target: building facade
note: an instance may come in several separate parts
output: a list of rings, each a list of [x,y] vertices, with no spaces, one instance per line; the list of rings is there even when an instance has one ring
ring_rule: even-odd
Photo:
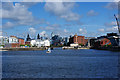
[[[109,39],[105,38],[104,38],[100,40],[100,46],[111,45],[111,43]]]
[[[113,47],[114,46],[119,46],[119,35],[116,34],[118,33],[109,33],[108,32],[107,37],[110,41]]]
[[[72,37],[70,37],[69,41],[70,45],[72,43],[83,45],[85,45],[87,43],[88,39],[84,39],[86,38],[83,36],[79,36],[75,35]]]
[[[19,45],[24,45],[25,43],[23,38],[18,38],[18,41]]]
[[[51,42],[52,40],[51,44],[55,46],[62,45],[64,44],[64,42],[63,38],[58,35],[54,35],[53,37],[52,35],[52,39]]]
[[[50,45],[50,41],[48,40],[42,40],[39,39],[35,40],[31,40],[31,41],[30,43],[32,47],[49,47]]]
[[[9,43],[9,38],[4,36],[0,36],[0,45],[4,45]]]
[[[18,38],[15,36],[10,36],[9,39],[9,43],[18,43]]]

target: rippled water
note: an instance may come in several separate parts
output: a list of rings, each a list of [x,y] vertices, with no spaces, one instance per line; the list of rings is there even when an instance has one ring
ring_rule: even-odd
[[[7,51],[3,52],[2,61],[3,65],[2,66],[2,74],[3,78],[118,78],[118,64],[119,52],[115,52],[99,50],[92,50],[94,49],[86,50],[63,50],[59,48],[56,48],[49,54],[46,53],[46,51]]]

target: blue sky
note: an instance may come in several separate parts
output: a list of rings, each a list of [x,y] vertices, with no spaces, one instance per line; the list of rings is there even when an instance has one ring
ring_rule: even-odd
[[[55,2],[43,2],[37,3],[33,2],[29,3],[28,2],[22,3],[15,3],[5,2],[7,3],[2,3],[2,30],[7,33],[8,36],[13,35],[20,37],[27,37],[25,36],[29,33],[31,37],[35,38],[38,33],[42,36],[45,34],[47,35],[45,36],[50,36],[51,32],[55,33],[53,34],[58,34],[63,37],[66,36],[74,35],[76,33],[79,35],[83,35],[87,37],[90,37],[104,35],[109,32],[117,32],[117,28],[116,23],[114,16],[115,13],[118,17],[118,14],[117,3],[103,2]]]

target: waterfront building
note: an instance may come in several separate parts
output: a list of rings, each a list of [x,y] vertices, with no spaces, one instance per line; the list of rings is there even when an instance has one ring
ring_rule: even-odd
[[[20,45],[24,45],[24,39],[23,38],[19,38],[15,36],[10,36],[8,40],[9,43],[7,43],[6,42],[5,47],[20,47]]]
[[[54,35],[53,37],[52,35],[52,39],[51,42],[52,40],[51,44],[55,46],[63,45],[64,43],[64,42],[63,38],[58,35]]]
[[[111,42],[112,46],[119,46],[119,35],[116,34],[118,33],[107,33],[107,37]]]
[[[79,46],[79,45],[75,43],[71,43],[70,46],[71,47],[75,47]]]
[[[86,37],[82,36],[77,36],[77,34],[76,34],[72,37],[70,37],[69,42],[70,44],[73,43],[81,45],[85,45],[87,42],[89,40],[84,38]]]
[[[26,40],[25,45],[27,45],[31,46],[31,41],[27,41]]]
[[[18,38],[15,36],[10,36],[9,39],[9,44],[6,44],[5,47],[20,47],[19,46]],[[10,46],[8,46],[8,45],[9,45]]]
[[[32,47],[49,47],[50,45],[50,41],[48,40],[42,40],[39,39],[35,40],[31,40],[31,41],[30,43]]]
[[[23,38],[18,38],[19,45],[24,45],[25,43]]]
[[[69,37],[65,37],[64,40],[64,45],[68,45],[69,41]]]
[[[100,40],[100,46],[104,46],[111,45],[111,43],[109,39],[105,38],[101,39]]]
[[[85,40],[86,46],[91,47],[94,45],[94,39],[97,39],[94,37],[85,37]]]
[[[15,36],[10,36],[9,39],[9,43],[18,43],[18,38]]]
[[[111,46],[111,42],[107,36],[99,36],[101,37],[97,37],[97,39],[94,39],[94,46],[93,44],[92,48],[93,46],[97,48],[100,47],[107,46]]]
[[[9,38],[4,36],[0,36],[0,45],[4,45],[8,43],[9,43]]]
[[[94,47],[95,45],[95,40],[96,42],[97,38],[91,38],[90,41],[90,47]]]

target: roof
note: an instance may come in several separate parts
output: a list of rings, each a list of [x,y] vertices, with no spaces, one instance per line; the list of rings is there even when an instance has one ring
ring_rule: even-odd
[[[24,41],[24,38],[17,38],[19,39],[23,39]]]

